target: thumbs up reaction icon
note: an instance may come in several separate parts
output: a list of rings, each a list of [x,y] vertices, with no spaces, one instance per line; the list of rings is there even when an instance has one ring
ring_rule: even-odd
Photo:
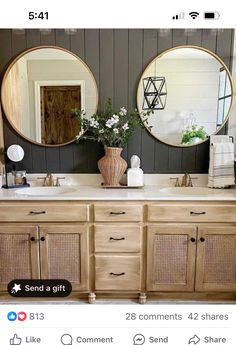
[[[22,341],[22,339],[21,338],[16,335],[18,334],[14,334],[14,337],[10,339],[10,345],[20,345]]]

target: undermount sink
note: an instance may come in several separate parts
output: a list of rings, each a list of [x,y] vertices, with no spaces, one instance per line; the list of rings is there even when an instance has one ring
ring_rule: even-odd
[[[70,187],[31,187],[29,188],[23,188],[15,191],[15,193],[19,195],[34,196],[53,196],[71,193],[76,191],[76,188]]]
[[[166,187],[166,188],[159,189],[161,193],[171,195],[202,195],[215,194],[216,192],[215,190],[207,187]]]

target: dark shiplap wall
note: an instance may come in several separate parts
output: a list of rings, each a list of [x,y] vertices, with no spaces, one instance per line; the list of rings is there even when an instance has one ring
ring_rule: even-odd
[[[96,79],[99,90],[99,108],[103,108],[108,97],[112,98],[114,106],[117,110],[121,106],[125,106],[132,110],[136,105],[136,93],[138,82],[145,67],[156,55],[171,47],[188,44],[201,46],[209,49],[221,57],[228,67],[231,69],[234,34],[233,30],[214,31],[205,29],[187,33],[181,29],[171,30],[166,34],[156,29],[116,29],[94,29],[78,30],[76,34],[71,36],[66,35],[63,29],[54,30],[48,35],[42,35],[39,30],[34,29],[25,31],[24,35],[15,35],[12,30],[0,30],[0,75],[2,79],[5,70],[11,60],[24,50],[31,47],[42,45],[56,45],[66,48],[78,55],[88,64]],[[48,171],[57,172],[97,173],[97,161],[103,154],[102,146],[90,141],[81,141],[79,145],[73,144],[58,148],[45,148],[29,143],[18,136],[8,125],[4,120],[4,134],[6,147],[14,143],[19,143],[25,150],[25,159],[18,168],[23,168],[30,172],[44,172]],[[156,140],[146,131],[137,130],[123,153],[124,158],[129,160],[132,154],[136,154],[141,157],[142,167],[146,173],[163,173],[192,172],[205,173],[208,169],[208,159],[209,143],[204,143],[195,147],[181,148],[171,147]]]

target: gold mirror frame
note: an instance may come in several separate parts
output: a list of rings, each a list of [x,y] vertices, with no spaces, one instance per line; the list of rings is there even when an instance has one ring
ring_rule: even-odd
[[[142,85],[142,80],[146,70],[150,67],[150,65],[156,61],[158,59],[162,57],[167,53],[178,49],[189,48],[197,49],[205,52],[209,54],[217,60],[224,68],[228,76],[232,92],[232,95],[230,104],[228,112],[224,120],[219,128],[214,132],[209,135],[216,135],[224,126],[228,120],[231,112],[234,99],[234,89],[232,77],[230,72],[228,68],[221,58],[211,51],[205,48],[193,45],[180,45],[182,46],[177,46],[166,50],[161,53],[154,58],[145,68],[139,81],[136,95],[137,105],[140,115],[143,111],[138,105],[139,104],[138,99],[138,94],[141,83]],[[185,145],[187,144],[174,144],[167,141],[161,139],[150,130],[147,123],[143,122],[147,130],[153,137],[159,141],[164,143],[170,146],[177,147],[189,147],[201,144],[209,140],[209,136],[205,139],[200,141],[201,142]]]
[[[58,144],[46,144],[40,143],[28,137],[22,133],[21,132],[14,124],[11,120],[5,109],[4,104],[4,94],[3,90],[6,79],[11,69],[17,61],[25,55],[29,53],[37,50],[46,49],[57,49],[69,54],[76,58],[87,70],[91,77],[93,81],[96,92],[96,99],[95,112],[93,113],[96,113],[98,108],[98,89],[96,81],[94,76],[92,72],[86,63],[78,56],[72,52],[64,48],[58,46],[50,45],[45,45],[41,46],[37,46],[26,50],[21,53],[11,62],[6,71],[3,78],[1,88],[1,103],[3,111],[4,114],[7,120],[16,133],[18,134],[27,141],[33,144],[44,147],[60,147],[65,146],[72,143],[76,140],[75,138],[67,142]],[[82,136],[84,132],[80,131],[80,136]]]

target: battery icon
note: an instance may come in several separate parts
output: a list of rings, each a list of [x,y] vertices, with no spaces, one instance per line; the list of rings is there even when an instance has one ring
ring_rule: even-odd
[[[217,11],[212,11],[214,12],[204,12],[204,19],[211,19],[215,20],[219,19],[220,15]]]

